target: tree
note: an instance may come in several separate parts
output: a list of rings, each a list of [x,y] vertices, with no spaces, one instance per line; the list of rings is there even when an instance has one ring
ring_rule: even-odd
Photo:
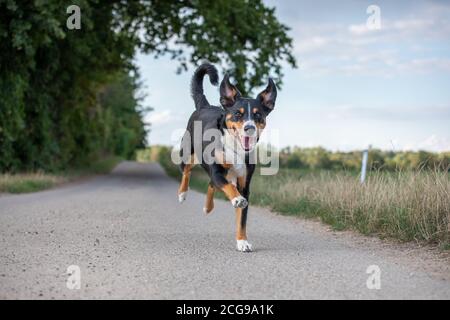
[[[105,153],[117,153],[128,156],[133,149],[143,144],[145,137],[145,128],[142,119],[143,109],[136,95],[138,89],[136,80],[131,74],[136,70],[132,60],[137,49],[159,56],[168,54],[179,62],[180,70],[186,70],[188,62],[196,63],[203,59],[219,63],[235,77],[244,93],[265,82],[269,73],[281,80],[281,62],[286,61],[295,67],[295,60],[291,54],[292,40],[286,34],[288,28],[277,21],[273,9],[268,8],[259,0],[188,0],[172,1],[152,0],[130,1],[117,0],[113,1],[88,0],[70,1],[32,1],[0,0],[0,171],[45,169],[50,170],[88,162]],[[66,8],[73,3],[81,8],[81,29],[69,30],[66,26]],[[121,108],[111,99],[100,99],[106,87],[117,91],[128,97]],[[112,140],[111,134],[119,122],[121,130],[115,132],[116,136]],[[118,96],[109,90],[109,96]],[[132,115],[123,117],[126,112]]]
[[[180,63],[179,71],[186,70],[188,62],[195,64],[204,59],[221,64],[224,70],[228,71],[238,83],[243,94],[248,93],[256,87],[266,83],[268,75],[272,75],[278,86],[282,83],[282,71],[281,62],[285,61],[294,68],[297,64],[292,54],[292,40],[287,34],[289,28],[279,22],[275,16],[275,9],[266,7],[261,0],[201,0],[183,1],[143,0],[135,3],[125,5],[122,1],[117,2],[115,6],[119,22],[118,26],[122,32],[134,36],[138,30],[145,30],[142,39],[138,39],[139,47],[145,51],[153,53],[157,56],[164,54],[169,54]],[[192,51],[186,55],[187,47]]]

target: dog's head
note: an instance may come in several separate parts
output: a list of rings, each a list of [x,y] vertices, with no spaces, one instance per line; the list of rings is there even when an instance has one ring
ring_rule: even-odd
[[[235,139],[239,141],[238,145],[246,152],[251,151],[256,145],[262,132],[266,125],[266,117],[274,108],[277,92],[276,86],[272,79],[269,78],[269,82],[267,86],[255,99],[242,97],[237,87],[230,83],[228,75],[225,76],[220,85],[220,102],[226,111],[225,120],[225,125],[229,132]]]

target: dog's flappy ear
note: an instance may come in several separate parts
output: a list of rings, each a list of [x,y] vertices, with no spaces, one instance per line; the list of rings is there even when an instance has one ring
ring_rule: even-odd
[[[261,104],[265,107],[268,112],[271,112],[274,108],[275,102],[277,95],[277,91],[276,86],[272,79],[270,78],[269,77],[269,82],[267,86],[262,92],[258,94],[257,99],[261,101]]]
[[[225,74],[220,86],[220,101],[221,105],[225,108],[232,107],[236,101],[241,95],[239,91],[235,86],[230,83],[228,74]]]

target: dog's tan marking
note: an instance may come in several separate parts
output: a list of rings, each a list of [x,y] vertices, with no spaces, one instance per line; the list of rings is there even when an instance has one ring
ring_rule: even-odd
[[[237,122],[229,120],[226,120],[226,127],[229,129],[238,130],[242,128],[243,126],[243,121],[237,121]]]
[[[178,195],[180,195],[188,190],[190,176],[192,168],[194,165],[195,158],[192,154],[189,163],[186,163],[183,170],[182,177],[180,185],[178,192]]]
[[[239,191],[242,192],[245,186],[245,182],[246,178],[245,176],[241,176],[239,177],[238,175],[237,180],[237,186]]]
[[[206,200],[205,204],[204,211],[207,215],[209,213],[213,210],[214,206],[214,198],[215,188],[210,184],[208,187],[207,193],[206,196]]]
[[[242,217],[242,213],[243,209],[241,208],[237,208],[235,209],[236,217],[236,240],[247,240],[246,229],[246,227],[241,225],[243,224],[241,222]]]
[[[233,165],[228,163],[224,163],[220,165],[222,166],[222,167],[226,169],[230,169]]]
[[[232,170],[229,170],[226,176],[227,177],[225,177],[228,182],[233,184],[237,186],[236,178],[235,174],[230,171]]]
[[[224,185],[221,190],[224,192],[226,196],[230,201],[236,198],[237,197],[241,196],[235,185],[232,184],[232,183],[228,183]]]
[[[259,112],[258,111],[258,108],[253,108],[252,112],[255,113]]]
[[[241,218],[242,220],[242,213],[243,209],[241,208],[237,208],[235,209],[236,217],[236,240],[247,240],[246,230],[246,226],[242,227]],[[237,177],[237,189],[241,192],[242,192],[245,186],[246,180],[247,179],[243,176],[244,177]]]

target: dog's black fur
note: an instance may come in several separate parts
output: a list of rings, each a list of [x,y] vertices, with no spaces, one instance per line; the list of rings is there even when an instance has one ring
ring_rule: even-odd
[[[201,143],[201,151],[205,149],[211,142],[202,140],[204,132],[209,129],[219,130],[222,136],[226,134],[225,129],[240,143],[245,155],[245,184],[237,183],[237,190],[247,200],[234,206],[243,209],[240,218],[240,227],[245,231],[247,217],[250,182],[256,165],[249,162],[250,148],[250,140],[246,137],[249,132],[253,133],[257,132],[255,145],[259,138],[259,134],[265,127],[267,115],[273,110],[277,93],[275,83],[270,79],[267,87],[254,99],[242,97],[237,87],[231,84],[226,74],[220,85],[220,99],[221,107],[210,105],[203,92],[203,79],[205,75],[209,75],[210,81],[213,85],[218,85],[218,73],[216,68],[208,63],[204,63],[195,71],[191,84],[191,92],[196,108],[189,119],[185,135],[182,140],[181,156],[184,160],[180,166],[183,173],[190,172],[191,166],[186,170],[192,155],[198,150],[194,146]],[[223,191],[230,199],[230,193],[224,191],[231,184],[227,179],[227,175],[234,165],[219,163],[208,164],[203,158],[203,154],[196,154],[197,159],[202,160],[201,165],[210,176],[210,186]],[[199,121],[201,125],[201,133],[195,131],[194,121]],[[183,154],[183,151],[191,150],[189,155]],[[217,145],[220,149],[220,141],[214,141]]]

